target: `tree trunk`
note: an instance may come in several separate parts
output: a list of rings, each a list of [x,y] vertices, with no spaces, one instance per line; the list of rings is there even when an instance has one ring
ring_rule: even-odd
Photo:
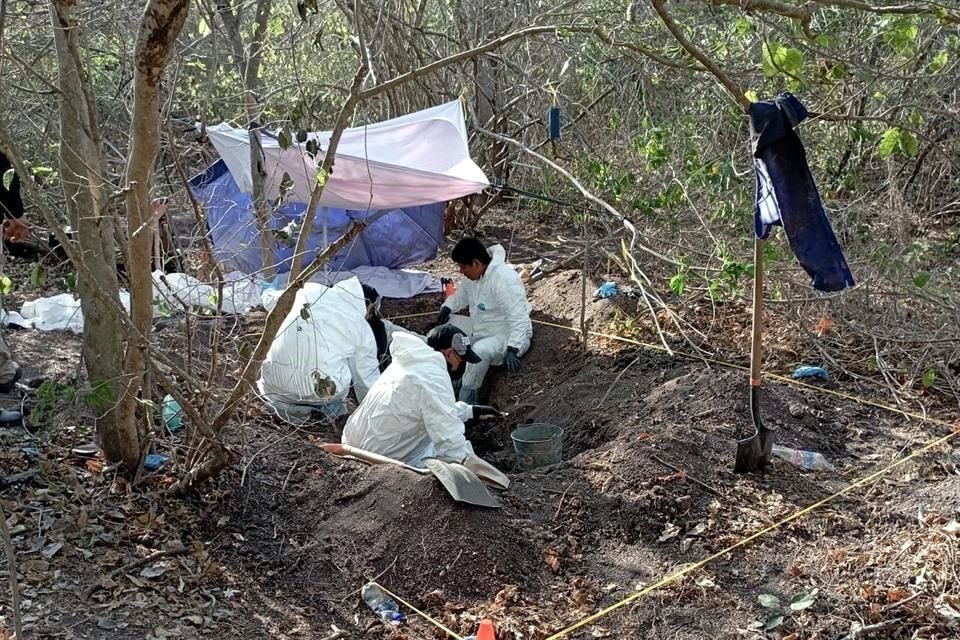
[[[87,397],[96,414],[97,440],[107,459],[137,465],[139,457],[139,441],[135,423],[123,423],[114,407],[122,393],[123,383],[119,375],[123,370],[125,342],[117,337],[124,335],[122,324],[91,291],[99,290],[120,301],[115,262],[115,241],[113,219],[109,212],[107,175],[101,153],[94,102],[80,52],[78,26],[74,16],[74,3],[69,0],[51,0],[51,18],[58,59],[59,88],[61,93],[60,116],[60,171],[71,225],[76,229],[79,258],[85,266],[80,272],[78,287],[84,319],[83,355],[92,391]]]
[[[250,166],[252,186],[252,200],[259,232],[263,276],[269,280],[275,275],[273,244],[269,226],[270,210],[264,187],[264,177],[262,139],[260,131],[262,114],[259,102],[260,79],[259,70],[262,58],[262,51],[273,0],[258,0],[256,6],[256,21],[249,49],[245,52],[239,17],[229,0],[218,0],[217,5],[220,16],[231,42],[233,54],[244,89],[243,97],[250,142]]]
[[[474,107],[478,126],[503,134],[507,133],[504,129],[501,109],[504,101],[501,68],[496,51],[475,58],[473,62],[475,96]],[[461,13],[462,28],[472,46],[486,41],[498,33],[504,17],[495,11],[490,11],[485,3],[474,0],[461,3]],[[485,161],[493,178],[505,184],[508,178],[509,168],[507,157],[507,146],[500,141],[490,140],[484,148]]]
[[[131,314],[134,330],[147,340],[152,327],[153,293],[151,270],[151,248],[158,222],[149,203],[155,161],[160,149],[160,80],[169,61],[173,45],[185,22],[189,7],[189,0],[149,0],[140,23],[134,55],[135,62],[133,112],[130,130],[130,143],[125,182],[128,188],[126,192],[127,236],[129,259],[127,265],[131,297]],[[138,401],[142,386],[145,367],[143,351],[131,345],[127,350],[124,365],[124,388],[117,407],[117,420],[124,432],[136,433]],[[127,449],[123,459],[132,473],[139,464],[140,450],[136,447],[136,460],[127,460]]]

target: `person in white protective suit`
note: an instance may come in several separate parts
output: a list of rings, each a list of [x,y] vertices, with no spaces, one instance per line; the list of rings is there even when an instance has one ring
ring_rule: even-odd
[[[359,402],[363,400],[380,375],[376,339],[366,319],[367,307],[363,287],[355,277],[330,286],[309,282],[298,292],[292,309],[284,320],[263,364],[257,387],[270,409],[284,420],[299,423],[315,417],[330,423],[347,414],[346,400],[351,384]],[[279,292],[264,299],[264,304],[269,311],[276,303]]]
[[[444,302],[437,319],[438,324],[453,323],[468,332],[473,350],[480,358],[481,362],[467,364],[457,398],[471,405],[479,401],[480,391],[490,366],[504,365],[511,372],[521,369],[520,359],[529,348],[533,332],[530,316],[531,306],[527,300],[525,288],[519,274],[505,262],[505,252],[502,246],[496,244],[488,250],[477,238],[464,238],[455,245],[451,255],[465,277],[458,284],[456,292]],[[469,307],[470,319],[450,315]]]
[[[402,461],[413,466],[421,466],[425,458],[431,457],[460,462],[474,451],[465,436],[465,421],[498,414],[496,408],[485,406],[471,406],[455,400],[451,380],[460,377],[468,363],[476,363],[481,360],[471,349],[466,334],[452,325],[445,325],[430,331],[425,342],[418,336],[403,332],[393,335],[390,347],[392,362],[371,388],[365,399],[347,421],[341,438],[342,443]]]

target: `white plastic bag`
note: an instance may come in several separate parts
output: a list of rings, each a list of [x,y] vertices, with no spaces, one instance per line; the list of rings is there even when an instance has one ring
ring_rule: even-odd
[[[30,322],[33,327],[42,331],[67,330],[80,334],[83,330],[83,317],[80,306],[80,301],[71,294],[66,293],[27,302],[22,306],[21,313],[23,318]]]

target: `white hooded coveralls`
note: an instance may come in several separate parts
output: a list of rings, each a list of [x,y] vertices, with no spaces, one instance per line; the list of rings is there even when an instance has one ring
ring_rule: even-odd
[[[468,363],[462,379],[462,388],[479,390],[491,365],[501,365],[508,347],[516,348],[519,356],[523,356],[529,348],[533,332],[530,316],[531,306],[527,300],[525,288],[519,274],[505,262],[505,250],[498,244],[487,249],[492,259],[483,276],[477,282],[464,277],[458,283],[456,292],[442,304],[454,313],[469,307],[470,322],[453,321],[470,335],[472,350],[484,361],[476,364]]]
[[[472,416],[472,407],[455,401],[445,358],[417,336],[405,333],[395,333],[390,347],[392,362],[370,389],[365,399],[347,421],[342,436],[342,443],[393,458],[420,467],[425,457],[433,457],[460,462],[473,451],[464,435],[464,421]]]
[[[344,401],[352,384],[360,402],[380,375],[379,371],[375,338],[365,318],[366,306],[360,282],[354,277],[330,287],[316,283],[308,283],[297,293],[293,308],[285,319],[265,359],[257,385],[268,404],[283,418],[298,421],[309,418],[313,409],[319,409],[331,417],[345,414]],[[272,310],[276,297],[263,301]]]

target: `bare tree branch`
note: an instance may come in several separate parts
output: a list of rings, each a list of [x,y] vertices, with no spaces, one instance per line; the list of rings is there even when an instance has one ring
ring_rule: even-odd
[[[664,66],[681,70],[704,72],[709,70],[704,67],[689,64],[668,58],[660,54],[653,50],[633,42],[617,40],[613,39],[605,30],[597,28],[594,32],[598,39],[607,44],[614,47],[623,48],[639,53]]]
[[[651,0],[651,5],[669,31],[684,49],[714,75],[727,91],[732,99],[746,112],[749,108],[750,102],[740,88],[707,56],[689,40],[685,36],[680,28],[665,9],[665,0]]]
[[[3,547],[7,560],[9,583],[11,591],[11,606],[13,617],[15,630],[17,639],[23,638],[23,622],[20,607],[20,596],[15,551],[6,521],[6,512],[3,508],[2,502],[0,502],[0,538],[2,538]]]
[[[797,20],[802,24],[808,37],[811,18],[816,10],[825,7],[832,7],[850,9],[868,13],[881,14],[914,15],[931,15],[951,24],[960,24],[960,14],[951,11],[944,5],[931,2],[920,4],[875,5],[857,0],[810,0],[799,6],[771,0],[705,0],[707,4],[733,6],[748,12],[765,12],[779,15]]]
[[[317,172],[317,181],[313,186],[310,199],[301,224],[301,229],[294,253],[289,277],[291,281],[299,277],[308,239],[315,220],[318,207],[326,182],[330,177],[334,169],[336,153],[343,133],[352,118],[357,106],[363,99],[362,85],[369,72],[369,58],[361,36],[360,56],[361,62],[355,73],[348,98],[344,101],[331,134],[327,149],[323,150],[324,158]],[[357,3],[354,8],[357,19],[357,29],[360,30],[360,21]]]
[[[921,4],[875,5],[855,0],[811,0],[808,4],[812,3],[821,6],[855,9],[864,12],[879,14],[918,15],[932,15],[952,24],[960,24],[960,14],[950,11],[943,3],[929,2]]]
[[[265,191],[263,161],[264,157],[261,132],[261,113],[258,94],[260,87],[260,68],[264,43],[273,0],[257,0],[255,23],[249,47],[245,51],[239,18],[230,0],[217,0],[218,13],[228,34],[243,87],[243,99],[250,145],[250,170],[254,212],[258,222],[262,268],[267,279],[272,279],[275,271],[273,246],[269,225],[270,214]]]
[[[146,5],[140,25],[134,54],[135,62],[133,113],[130,135],[130,147],[126,173],[126,205],[128,260],[127,265],[131,297],[131,320],[138,334],[149,337],[152,328],[153,310],[153,284],[151,272],[151,251],[156,225],[151,223],[154,217],[149,203],[155,162],[160,146],[160,81],[169,61],[174,43],[186,20],[190,0],[152,0]],[[125,389],[115,410],[121,434],[125,436],[124,453],[127,470],[131,475],[138,472],[140,463],[140,445],[135,422],[145,369],[143,354],[140,348],[127,348],[124,369],[126,374]],[[148,228],[151,233],[141,233],[141,228]]]
[[[511,42],[534,35],[562,31],[589,33],[595,32],[596,28],[592,26],[565,26],[551,25],[549,26],[533,26],[517,30],[468,50],[462,51],[418,68],[375,86],[364,90],[360,94],[360,99],[365,100],[384,93],[413,80],[430,74],[448,66],[473,58],[502,47]]]

